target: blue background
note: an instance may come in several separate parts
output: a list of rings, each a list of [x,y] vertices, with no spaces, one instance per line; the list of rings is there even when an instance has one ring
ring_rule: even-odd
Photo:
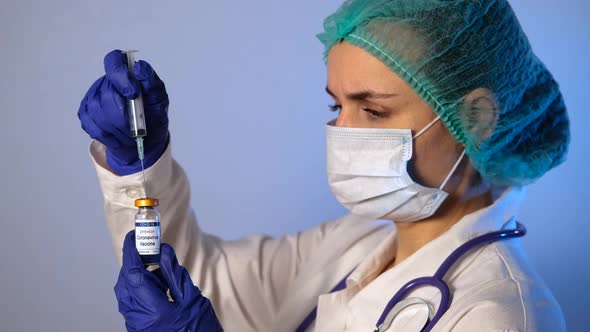
[[[102,213],[102,197],[87,151],[89,140],[80,128],[76,113],[80,100],[91,83],[102,74],[102,56],[112,49],[140,49],[139,57],[151,62],[166,82],[171,100],[170,112],[174,154],[191,177],[192,203],[205,230],[230,239],[261,231],[275,235],[302,230],[345,213],[330,193],[325,176],[324,123],[334,115],[328,112],[321,44],[313,36],[321,30],[322,19],[335,10],[341,1],[300,0],[296,1],[152,1],[39,1],[3,0],[0,12],[0,189],[0,219],[2,227],[0,277],[0,329],[4,331],[124,331],[112,289],[118,272]],[[571,119],[572,141],[568,161],[531,186],[520,217],[531,231],[524,241],[532,262],[561,303],[570,331],[582,331],[589,326],[588,301],[590,276],[589,179],[587,90],[590,86],[590,23],[590,2],[583,0],[514,0],[512,4],[539,57],[545,62],[561,85]]]

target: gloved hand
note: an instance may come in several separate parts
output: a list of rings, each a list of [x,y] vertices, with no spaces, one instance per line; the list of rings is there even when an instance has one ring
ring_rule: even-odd
[[[144,139],[144,167],[149,167],[155,163],[166,149],[169,140],[168,127],[168,109],[169,101],[164,84],[149,64],[141,60],[136,62],[132,70],[136,80],[128,74],[126,55],[119,50],[114,50],[105,56],[104,61],[105,75],[97,80],[90,88],[81,102],[78,114],[83,129],[88,133],[90,137],[99,141],[106,146],[106,160],[111,169],[119,175],[126,175],[138,172],[141,168],[135,141],[131,136],[126,105],[126,99],[133,99],[141,92],[143,96],[147,135]]]
[[[214,332],[223,331],[210,302],[206,297],[202,296],[200,291],[193,283],[187,270],[178,263],[174,250],[169,244],[161,244],[161,257],[160,268],[151,272],[146,270],[135,246],[135,231],[130,231],[125,238],[123,252],[123,263],[118,280],[114,288],[119,306],[119,310],[125,318],[127,331],[164,332],[176,332],[180,331],[201,332]],[[167,295],[168,288],[174,302],[170,302]]]

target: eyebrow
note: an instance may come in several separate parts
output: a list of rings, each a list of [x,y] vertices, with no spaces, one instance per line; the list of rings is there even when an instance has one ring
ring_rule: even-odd
[[[379,99],[390,98],[398,95],[399,94],[385,93],[379,93],[372,90],[365,90],[356,92],[346,94],[346,98],[352,100],[360,101],[370,99]],[[326,86],[325,90],[329,95],[336,99],[335,94]]]

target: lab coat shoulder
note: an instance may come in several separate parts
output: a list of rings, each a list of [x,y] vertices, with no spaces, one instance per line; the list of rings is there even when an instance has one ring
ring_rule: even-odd
[[[293,316],[293,311],[297,311],[300,317],[316,303],[302,305],[301,298],[314,299],[318,292],[327,291],[365,256],[389,230],[382,224],[349,215],[339,219],[325,222],[309,230],[277,238],[264,235],[252,236],[233,241],[227,241],[202,231],[190,206],[190,186],[185,173],[178,163],[171,157],[170,145],[163,155],[153,166],[146,170],[147,185],[150,196],[160,199],[159,211],[161,215],[162,241],[171,244],[174,248],[180,263],[187,268],[193,281],[212,302],[225,329],[229,331],[260,331],[274,325],[276,320]],[[104,146],[93,140],[90,149],[104,197],[105,216],[116,257],[121,265],[123,240],[126,233],[134,227],[134,200],[144,195],[140,174],[118,176],[109,170],[104,157]],[[301,296],[307,291],[310,296]]]
[[[562,312],[557,302],[543,281],[530,265],[518,240],[496,243],[487,246],[467,268],[460,273],[452,283],[458,290],[455,295],[458,299],[453,300],[453,321],[449,326],[448,330],[456,332],[469,331],[489,331],[558,332],[566,330]],[[473,278],[478,275],[482,277]]]

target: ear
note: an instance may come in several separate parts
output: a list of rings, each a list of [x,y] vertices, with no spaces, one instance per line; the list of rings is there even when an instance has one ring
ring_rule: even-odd
[[[494,132],[497,125],[499,111],[498,104],[496,97],[492,91],[486,88],[477,88],[464,97],[464,107],[466,126],[470,131],[474,139],[479,143],[484,141]]]

